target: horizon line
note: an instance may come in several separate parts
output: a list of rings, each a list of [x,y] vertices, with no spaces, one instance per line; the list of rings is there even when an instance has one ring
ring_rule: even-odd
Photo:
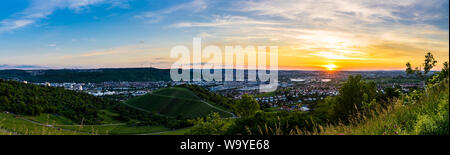
[[[5,70],[21,70],[25,71],[36,70],[87,70],[112,69],[141,69],[150,68],[164,70],[169,70],[170,68],[147,67],[96,67],[88,68],[90,67],[85,67],[75,68],[77,67],[71,68],[67,67],[57,68],[59,67],[49,68],[44,67],[42,68],[3,68],[5,69],[0,68],[0,70],[4,71]],[[329,71],[329,70],[306,69],[305,69],[278,69],[278,71],[311,71],[330,72],[342,72],[342,71],[346,72],[367,71],[404,71],[406,70],[392,69],[356,69],[352,70],[346,69]],[[255,69],[247,69],[227,68],[222,68],[222,70],[227,70],[231,69],[236,70],[257,70]],[[200,69],[198,68],[190,68],[193,69]],[[433,71],[440,71],[438,70],[430,70]],[[271,69],[266,69],[269,70]]]

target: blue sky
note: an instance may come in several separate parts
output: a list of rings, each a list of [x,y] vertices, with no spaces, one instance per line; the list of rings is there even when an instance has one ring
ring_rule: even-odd
[[[201,0],[40,0],[0,1],[0,64],[48,66],[54,68],[71,67],[86,68],[109,67],[138,67],[151,65],[155,67],[168,68],[174,60],[168,57],[170,49],[177,45],[192,45],[192,37],[202,37],[205,44],[224,45],[275,45],[280,47],[281,66],[286,68],[315,69],[322,65],[332,63],[345,69],[400,69],[405,66],[403,60],[410,60],[418,65],[426,51],[432,51],[441,61],[448,61],[449,0],[397,0],[376,1],[290,0],[271,1],[267,0],[237,1],[217,0],[211,1]]]

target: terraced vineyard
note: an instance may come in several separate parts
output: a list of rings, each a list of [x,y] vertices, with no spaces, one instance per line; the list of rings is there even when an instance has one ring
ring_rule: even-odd
[[[152,112],[167,116],[176,116],[180,115],[192,118],[197,117],[204,116],[213,112],[218,112],[224,117],[230,117],[232,115],[203,101],[192,92],[185,88],[173,87],[175,88],[167,88],[158,90],[146,95],[132,99],[126,102],[126,104],[149,112]]]

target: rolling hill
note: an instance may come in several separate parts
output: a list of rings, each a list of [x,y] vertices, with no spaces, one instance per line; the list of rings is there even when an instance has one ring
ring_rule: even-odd
[[[85,93],[72,91],[61,88],[41,86],[32,84],[25,84],[20,82],[4,80],[0,79],[0,134],[30,134],[34,135],[85,134],[144,134],[167,131],[185,128],[190,126],[186,119],[163,116],[141,111],[130,107],[113,100],[93,96]]]
[[[160,89],[146,95],[134,98],[126,102],[126,104],[149,112],[152,112],[167,116],[182,116],[192,118],[197,117],[204,116],[213,112],[218,112],[223,117],[229,117],[233,115],[201,99],[188,89],[179,87],[174,87],[172,88],[166,88]]]

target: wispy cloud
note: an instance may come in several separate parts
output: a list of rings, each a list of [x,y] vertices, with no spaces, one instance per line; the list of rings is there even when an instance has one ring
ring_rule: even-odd
[[[206,32],[202,32],[198,34],[197,37],[204,38],[212,38],[215,36]]]
[[[126,0],[114,0],[110,1],[102,0],[32,0],[30,5],[26,9],[11,16],[11,18],[5,19],[0,22],[0,32],[9,31],[25,27],[34,23],[38,22],[39,20],[47,18],[57,10],[68,9],[78,13],[82,12],[88,9],[92,5],[107,3],[111,4],[114,7],[126,7]]]
[[[179,11],[183,11],[198,12],[202,11],[208,8],[208,4],[207,1],[203,0],[191,0],[193,1],[182,4],[177,5],[166,8],[161,10],[155,11],[146,12],[142,14],[135,16],[135,18],[139,18],[147,20],[148,23],[158,23],[168,15],[175,12]]]
[[[170,25],[173,27],[181,28],[182,27],[218,27],[229,26],[233,26],[240,25],[238,26],[247,25],[281,25],[281,23],[267,21],[263,21],[257,20],[242,16],[232,16],[228,15],[224,16],[219,16],[215,15],[214,17],[215,18],[208,22],[182,22]]]
[[[238,4],[239,10],[243,12],[250,12],[258,15],[280,17],[293,20],[311,22],[311,24],[317,24],[323,21],[332,22],[344,21],[353,23],[358,22],[358,24],[384,22],[397,22],[407,20],[423,21],[445,17],[449,13],[441,12],[432,12],[437,8],[449,3],[444,0],[386,0],[382,1],[364,0],[354,1],[356,0],[341,0],[337,1],[331,0],[303,0],[299,1],[289,0],[279,0],[275,1],[261,0],[254,0],[252,1],[245,1]]]
[[[358,57],[353,54],[344,54],[349,52],[339,52],[339,54],[337,54],[334,52],[326,52],[322,51],[320,52],[311,53],[310,55],[318,56],[321,57],[333,60],[368,60],[368,58],[360,57]]]

